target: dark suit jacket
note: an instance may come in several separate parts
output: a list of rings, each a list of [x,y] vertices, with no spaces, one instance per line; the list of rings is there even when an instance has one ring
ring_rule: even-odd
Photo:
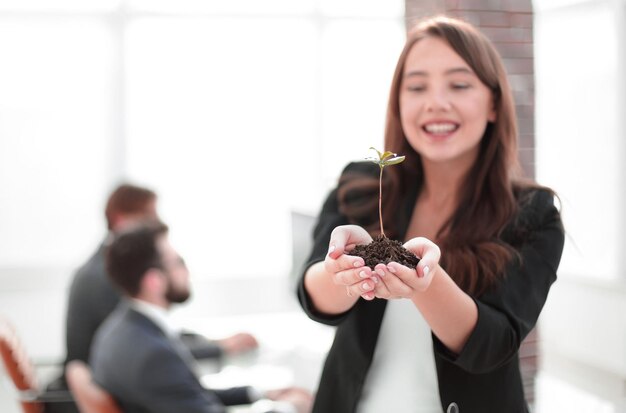
[[[66,321],[66,358],[64,364],[76,359],[89,363],[91,345],[97,330],[104,321],[113,311],[120,301],[121,295],[114,287],[107,274],[105,262],[106,242],[103,242],[87,262],[78,269],[72,280],[69,293]],[[199,335],[191,333],[184,333],[180,339],[187,345],[195,358],[200,359],[218,359],[223,355],[221,347]],[[45,408],[52,413],[77,413],[77,408],[73,402],[65,403],[49,403]],[[47,386],[48,390],[68,390],[63,370],[61,377],[56,379]]]
[[[120,300],[120,295],[114,288],[106,273],[105,264],[105,255],[106,245],[103,243],[83,266],[74,275],[70,288],[66,321],[66,343],[67,347],[66,362],[76,359],[88,363],[91,344],[97,329],[106,318],[114,309]]]
[[[73,360],[80,360],[88,364],[92,341],[98,328],[113,311],[120,301],[121,295],[109,278],[106,271],[105,257],[107,245],[105,240],[98,248],[85,264],[80,267],[72,279],[67,306],[66,326],[65,335],[67,350],[64,365]],[[196,359],[219,359],[223,354],[222,349],[219,345],[208,340],[204,337],[193,333],[184,333],[181,338]],[[79,413],[73,401],[65,403],[47,403],[45,412],[54,413]],[[47,385],[48,390],[68,390],[64,368],[61,376]]]
[[[564,241],[564,233],[559,213],[554,206],[553,196],[546,191],[528,190],[519,196],[520,211],[514,223],[508,226],[500,238],[519,252],[521,260],[512,261],[496,288],[474,299],[478,309],[478,323],[459,356],[452,354],[436,337],[432,335],[442,409],[446,411],[455,402],[461,413],[527,413],[519,367],[518,352],[520,344],[535,324],[547,297],[550,285],[555,281]],[[356,410],[373,355],[386,304],[385,300],[368,301],[361,299],[346,313],[334,316],[323,314],[315,309],[301,278],[298,293],[300,302],[309,317],[322,323],[338,326],[334,342],[327,357],[315,401],[314,413],[348,413]],[[329,195],[324,205],[314,232],[314,248],[306,267],[323,260],[326,256],[331,231],[337,226],[350,223],[339,210],[336,190]],[[399,230],[407,227],[417,195],[417,188],[412,188],[412,193],[404,194],[404,202],[397,212]],[[376,177],[380,170],[373,164],[355,163],[348,166],[344,172]]]
[[[99,329],[95,338],[90,363],[93,370],[94,380],[113,395],[119,401],[125,413],[152,412],[219,413],[224,412],[224,405],[246,404],[251,402],[248,396],[248,388],[243,387],[220,391],[213,391],[204,389],[190,366],[174,344],[156,324],[144,315],[132,309],[124,300]]]
[[[106,246],[103,242],[94,254],[77,272],[72,281],[69,294],[66,324],[66,338],[67,350],[66,363],[75,359],[88,363],[92,341],[98,328],[120,302],[121,294],[115,289],[106,272],[105,259]],[[187,333],[182,336],[182,341],[189,346],[192,353],[197,359],[218,358],[223,354],[220,346],[198,335]]]
[[[88,363],[91,344],[97,329],[110,313],[114,310],[120,299],[120,295],[113,287],[107,276],[105,268],[105,254],[106,246],[103,242],[92,256],[76,272],[71,282],[67,307],[66,320],[66,356],[64,365],[75,359]],[[65,403],[48,403],[45,410],[50,413],[79,413],[74,402]],[[48,384],[47,389],[52,391],[69,390],[65,377],[65,369],[63,368],[60,376]]]

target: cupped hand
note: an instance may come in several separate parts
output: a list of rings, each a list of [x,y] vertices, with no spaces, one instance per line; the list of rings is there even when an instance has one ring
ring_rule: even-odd
[[[371,242],[372,238],[366,230],[361,227],[354,225],[337,226],[331,234],[329,245],[329,251],[324,262],[325,270],[333,275],[333,282],[338,285],[345,286],[347,295],[355,297],[362,295],[367,299],[373,299],[374,295],[373,291],[378,279],[369,267],[365,266],[363,258],[355,256],[347,255],[356,245],[367,244]]]
[[[420,257],[420,261],[415,269],[411,269],[396,262],[391,262],[387,264],[379,264],[375,266],[375,272],[379,277],[380,282],[376,283],[375,288],[373,292],[376,297],[385,299],[406,298],[411,298],[417,293],[426,291],[430,286],[434,276],[439,268],[439,262],[441,254],[438,245],[427,239],[422,237],[418,237],[410,240],[404,244],[405,248],[412,252],[418,257]]]

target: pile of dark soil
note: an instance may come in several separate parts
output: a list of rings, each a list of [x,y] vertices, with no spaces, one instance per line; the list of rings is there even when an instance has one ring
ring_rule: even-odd
[[[396,240],[391,240],[384,236],[380,235],[375,237],[371,243],[366,245],[357,245],[352,251],[348,252],[348,255],[363,257],[365,265],[373,269],[379,263],[386,264],[393,261],[403,265],[409,268],[415,268],[420,260],[410,251],[403,247],[402,243]]]

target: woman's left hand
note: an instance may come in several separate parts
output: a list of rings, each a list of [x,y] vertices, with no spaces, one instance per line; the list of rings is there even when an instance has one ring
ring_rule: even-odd
[[[410,240],[404,244],[404,247],[414,253],[417,257],[421,257],[420,261],[415,269],[411,269],[396,262],[391,262],[387,265],[383,264],[379,264],[375,266],[375,271],[379,276],[374,290],[361,295],[364,299],[371,300],[375,297],[387,299],[402,298],[412,298],[416,293],[426,291],[429,287],[433,278],[439,270],[440,250],[436,244],[426,238],[418,237]]]

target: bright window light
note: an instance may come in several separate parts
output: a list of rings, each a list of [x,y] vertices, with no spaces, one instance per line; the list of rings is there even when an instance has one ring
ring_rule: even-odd
[[[4,11],[17,12],[53,13],[64,12],[72,13],[85,12],[107,12],[115,10],[119,8],[124,0],[0,0],[0,12]]]
[[[108,140],[115,125],[111,123],[115,88],[111,75],[115,65],[114,46],[107,23],[97,19],[48,18],[40,17],[26,19],[0,16],[0,128],[0,267],[41,267],[74,263],[77,255],[87,255],[97,246],[90,241],[96,234],[102,234],[101,204],[106,178],[109,173]]]
[[[159,13],[199,13],[216,15],[223,14],[252,15],[279,15],[309,13],[315,10],[315,0],[265,0],[263,1],[253,0],[222,1],[210,0],[130,0],[127,2],[129,10],[136,11]]]
[[[70,1],[0,1],[0,52],[4,58],[0,70],[1,189],[0,194],[0,266],[77,266],[105,235],[102,209],[107,193],[122,178],[154,188],[160,196],[160,211],[172,230],[173,239],[198,276],[288,276],[291,269],[291,209],[315,214],[344,164],[367,155],[367,148],[382,141],[388,86],[405,35],[400,2],[371,2],[304,0],[237,1],[144,0],[76,2]]]

